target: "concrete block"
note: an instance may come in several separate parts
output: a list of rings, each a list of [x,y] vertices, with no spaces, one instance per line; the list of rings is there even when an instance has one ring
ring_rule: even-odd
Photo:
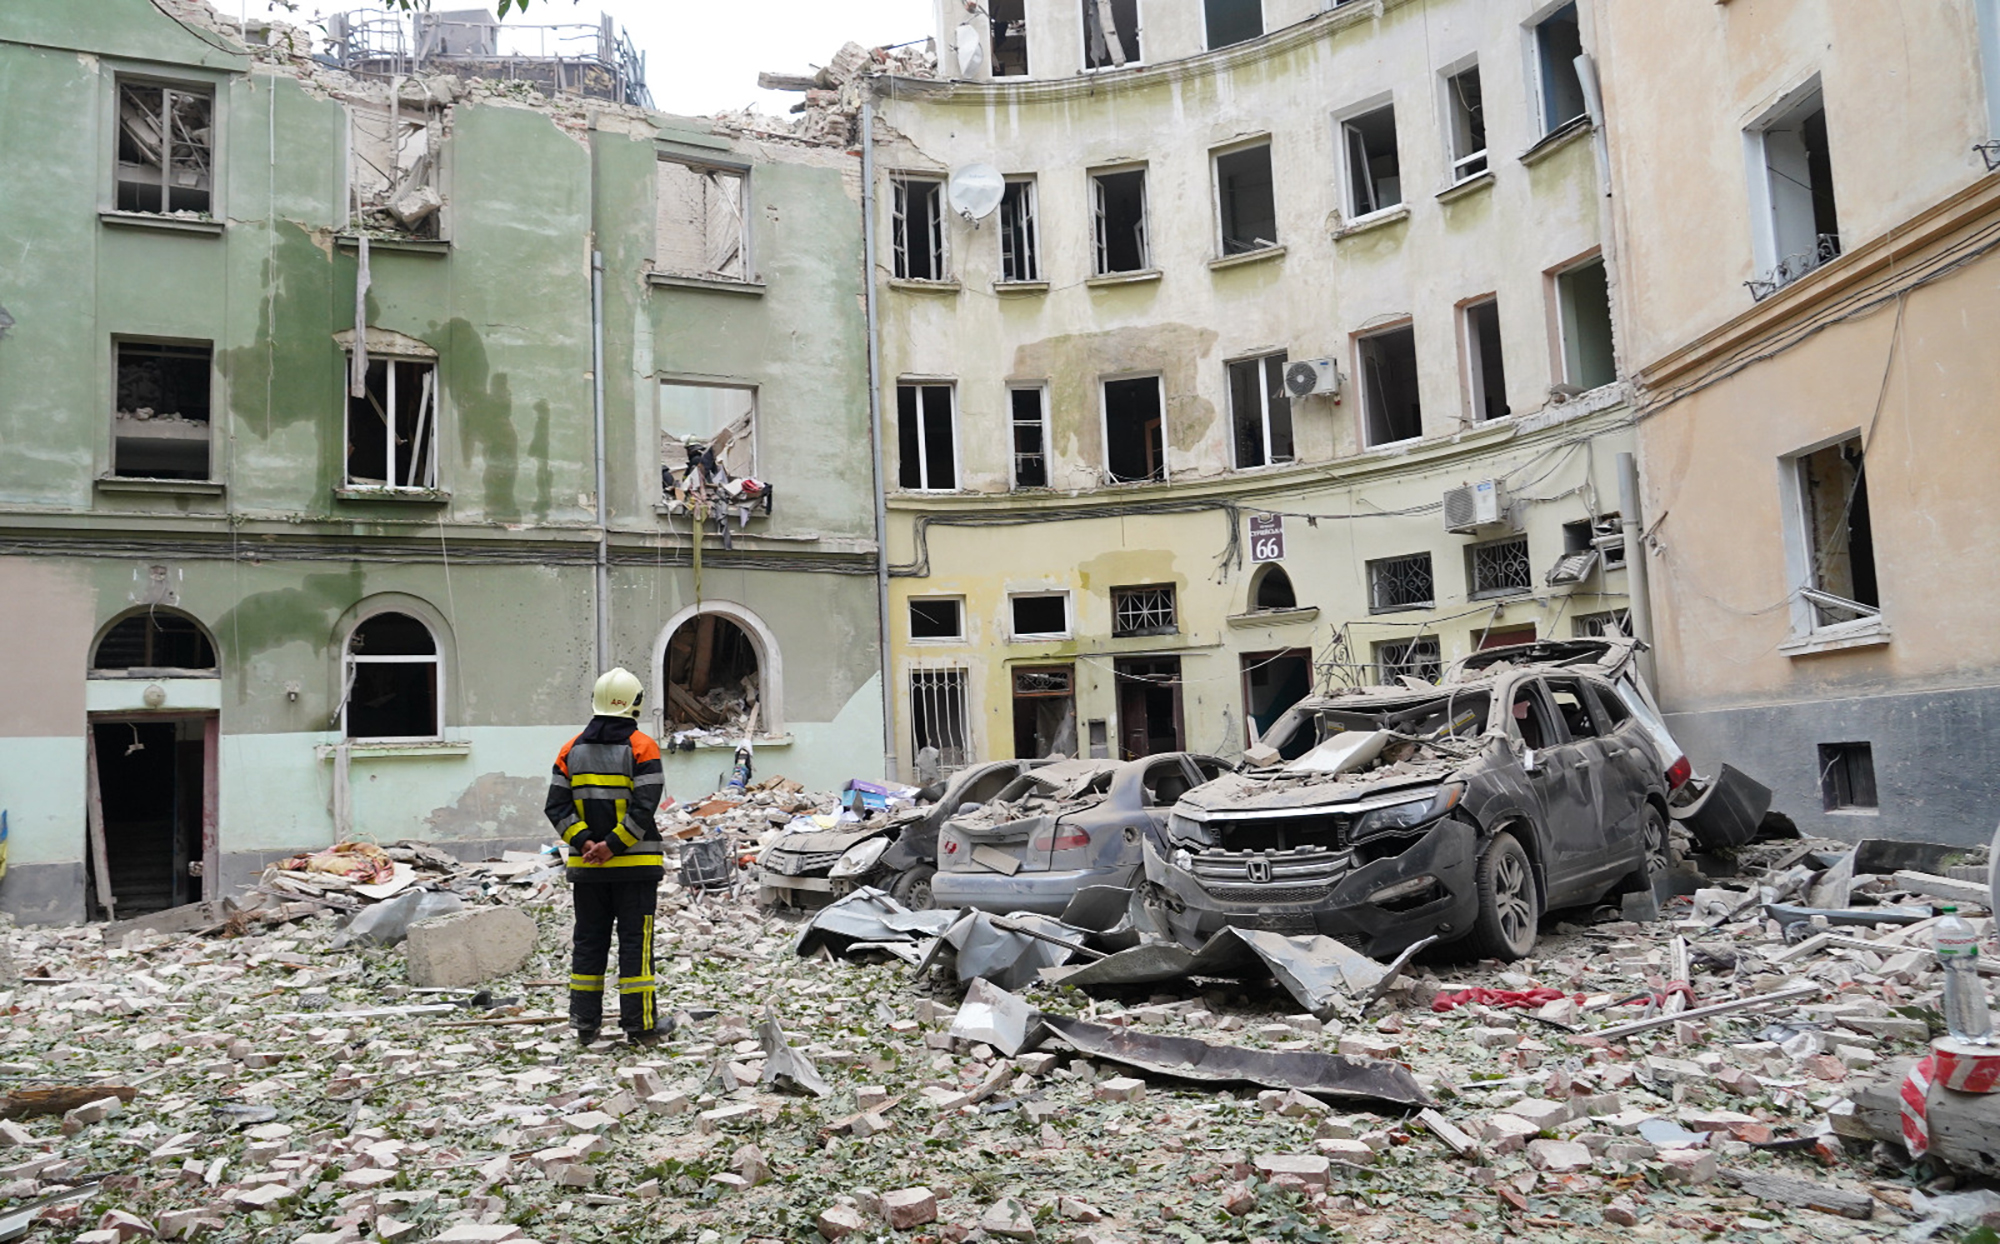
[[[423,988],[461,988],[473,986],[521,970],[534,950],[537,929],[533,917],[513,907],[481,907],[415,922],[410,926],[405,950],[411,984]]]

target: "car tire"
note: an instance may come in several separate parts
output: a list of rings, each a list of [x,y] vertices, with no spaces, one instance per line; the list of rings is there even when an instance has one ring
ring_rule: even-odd
[[[1672,870],[1671,828],[1665,815],[1658,806],[1648,801],[1644,808],[1642,823],[1643,875],[1648,887],[1657,878]]]
[[[931,884],[936,871],[935,867],[928,865],[918,865],[900,873],[890,887],[890,896],[905,907],[914,911],[931,910],[935,907]]]
[[[1465,951],[1476,957],[1512,961],[1526,956],[1535,946],[1539,906],[1536,883],[1527,853],[1511,833],[1497,833],[1476,865],[1475,877],[1478,906],[1472,929],[1462,944]]]

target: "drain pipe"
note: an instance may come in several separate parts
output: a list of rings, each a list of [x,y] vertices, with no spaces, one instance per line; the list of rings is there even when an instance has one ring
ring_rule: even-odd
[[[1633,636],[1646,644],[1648,650],[1639,656],[1649,686],[1654,688],[1657,696],[1657,672],[1652,648],[1654,637],[1651,614],[1649,576],[1642,536],[1644,529],[1640,508],[1640,490],[1635,454],[1621,451],[1616,457],[1620,503],[1620,519],[1625,545],[1629,608]]]
[[[595,491],[598,537],[596,553],[594,595],[596,665],[591,680],[610,667],[609,577],[608,572],[608,509],[606,493],[606,447],[603,324],[603,289],[604,263],[601,251],[593,248],[591,258],[593,409],[595,437]]]
[[[890,655],[890,609],[886,509],[886,484],[880,374],[878,301],[875,287],[877,246],[874,141],[874,106],[872,100],[864,100],[861,111],[863,236],[864,240],[864,294],[866,315],[868,400],[870,421],[874,522],[878,548],[876,576],[885,777],[895,779],[898,775],[895,717],[895,698]]]

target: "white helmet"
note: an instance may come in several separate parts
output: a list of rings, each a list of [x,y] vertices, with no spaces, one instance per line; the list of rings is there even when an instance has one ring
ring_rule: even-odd
[[[603,674],[596,682],[593,690],[592,707],[594,715],[637,718],[640,714],[640,706],[643,699],[643,688],[639,679],[625,668],[617,667]]]

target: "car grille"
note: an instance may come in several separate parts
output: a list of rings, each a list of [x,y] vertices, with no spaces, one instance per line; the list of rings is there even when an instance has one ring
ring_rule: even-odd
[[[765,853],[761,861],[764,871],[781,875],[797,876],[830,870],[840,857],[843,852],[798,852],[773,850]]]
[[[1249,881],[1249,865],[1254,858],[1269,862],[1271,882],[1296,882],[1329,880],[1348,872],[1352,857],[1346,852],[1331,852],[1319,847],[1299,851],[1262,853],[1246,852],[1205,851],[1190,857],[1190,870],[1201,880]]]
[[[1212,897],[1227,901],[1250,902],[1323,902],[1331,895],[1333,886],[1294,886],[1243,884],[1203,884],[1202,889]]]

